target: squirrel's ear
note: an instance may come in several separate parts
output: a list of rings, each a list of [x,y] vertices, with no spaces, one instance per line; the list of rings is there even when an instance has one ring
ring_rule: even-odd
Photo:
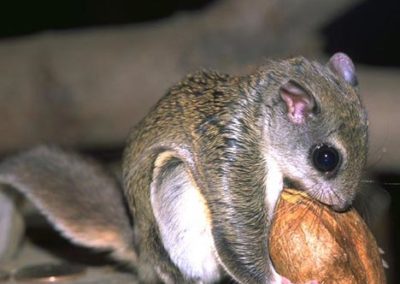
[[[358,82],[356,74],[355,67],[352,61],[346,54],[342,53],[338,52],[340,53],[335,53],[330,59],[327,65],[331,70],[343,79],[352,86],[357,86]]]
[[[299,84],[292,80],[289,81],[280,87],[280,95],[284,102],[285,102],[288,116],[291,121],[296,124],[301,124],[305,122],[307,118],[313,111],[315,107],[315,102],[313,97]]]
[[[0,165],[0,183],[6,184],[17,190],[27,197],[65,237],[78,244],[96,249],[111,251],[115,258],[131,263],[135,262],[136,255],[133,249],[133,232],[127,209],[124,203],[122,192],[116,182],[107,172],[94,162],[86,160],[76,155],[53,148],[39,147],[27,152],[6,159]]]

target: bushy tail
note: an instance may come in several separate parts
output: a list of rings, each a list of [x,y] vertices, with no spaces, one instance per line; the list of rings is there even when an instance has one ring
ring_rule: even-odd
[[[8,185],[25,195],[48,219],[62,234],[73,242],[77,244],[101,250],[110,250],[114,257],[131,264],[136,263],[136,254],[133,248],[133,230],[124,201],[122,191],[115,180],[106,171],[93,161],[87,160],[75,154],[69,153],[56,148],[42,146],[6,159],[0,165],[0,183]]]

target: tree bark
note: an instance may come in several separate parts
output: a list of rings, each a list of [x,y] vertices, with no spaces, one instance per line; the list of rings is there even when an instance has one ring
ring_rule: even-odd
[[[294,0],[276,1],[253,0],[249,1],[226,0],[217,2],[202,11],[177,14],[167,19],[151,23],[111,28],[89,29],[79,31],[49,32],[0,42],[0,112],[2,116],[0,123],[0,154],[42,143],[53,143],[78,147],[105,147],[123,144],[129,130],[163,94],[170,85],[178,81],[188,72],[201,68],[214,68],[226,72],[243,72],[248,66],[259,63],[266,56],[286,56],[291,54],[315,55],[320,51],[320,40],[317,33],[320,26],[357,0],[345,0],[324,2],[312,0],[298,2]],[[319,11],[312,17],[307,16],[310,7]]]
[[[321,27],[358,0],[325,1],[311,0],[298,2],[294,0],[276,1],[253,0],[249,1],[226,0],[216,2],[206,9],[196,12],[181,13],[157,22],[112,28],[92,29],[58,32],[49,32],[0,42],[0,112],[2,116],[0,123],[0,154],[42,143],[52,143],[81,148],[122,147],[130,128],[137,123],[174,82],[178,81],[187,73],[202,68],[214,68],[223,72],[243,73],[259,64],[267,57],[282,57],[299,54],[314,58],[322,56],[321,48],[323,41],[318,33]],[[395,108],[400,98],[396,94],[399,84],[400,72],[395,70],[377,69],[361,69],[360,76],[364,99],[370,114],[371,130],[371,164],[373,168],[400,170],[400,154],[395,147],[400,144],[400,134],[396,125],[400,118]]]

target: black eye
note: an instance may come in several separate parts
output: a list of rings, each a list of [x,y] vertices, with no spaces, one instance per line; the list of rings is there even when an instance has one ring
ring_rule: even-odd
[[[312,161],[315,168],[319,171],[325,173],[331,172],[337,168],[340,162],[340,155],[336,149],[328,145],[324,144],[320,144],[320,145],[315,146],[313,150],[312,151]]]

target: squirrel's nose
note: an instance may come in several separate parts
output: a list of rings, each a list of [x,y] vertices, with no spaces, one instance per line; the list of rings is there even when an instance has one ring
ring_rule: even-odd
[[[331,205],[331,207],[334,211],[339,212],[343,212],[347,211],[351,207],[352,203],[351,201],[345,201],[341,204],[337,204]]]

